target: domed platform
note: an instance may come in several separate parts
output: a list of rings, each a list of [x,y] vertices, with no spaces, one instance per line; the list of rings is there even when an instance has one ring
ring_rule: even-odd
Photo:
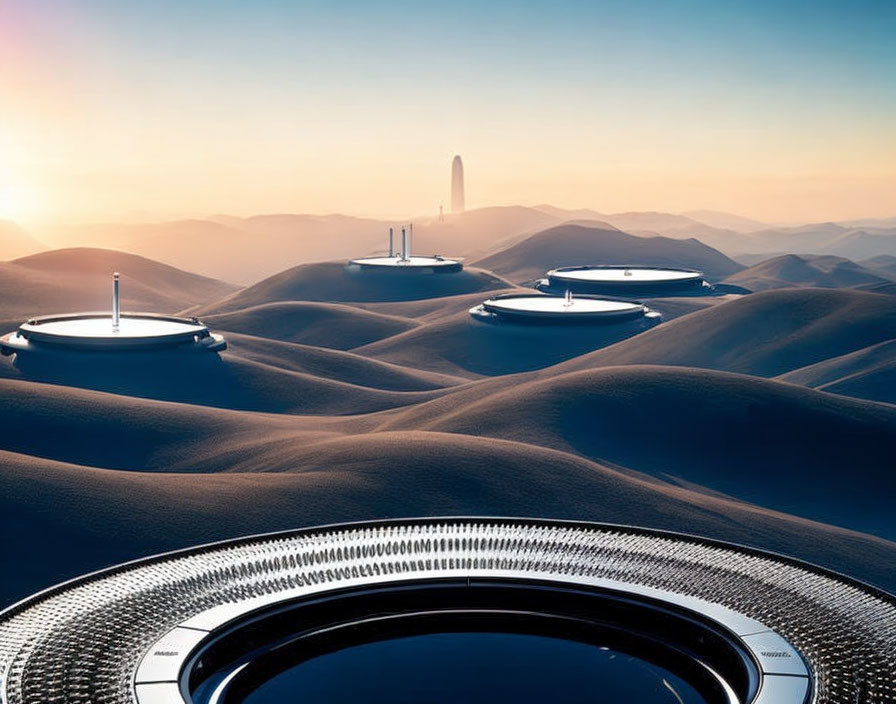
[[[659,322],[660,315],[638,302],[616,299],[601,298],[596,296],[553,296],[536,293],[534,294],[504,294],[488,299],[481,304],[470,309],[470,313],[474,318],[489,322],[500,320],[518,323],[541,324],[604,324],[646,318],[652,322]]]
[[[0,351],[4,356],[15,355],[18,362],[22,356],[39,358],[44,352],[85,351],[108,353],[138,350],[145,351],[164,349],[169,350],[195,350],[217,352],[226,349],[224,337],[212,333],[197,319],[145,313],[120,313],[120,275],[116,272],[112,274],[113,283],[112,306],[111,312],[82,313],[54,315],[31,318],[20,326],[18,330],[0,338]]]
[[[390,273],[415,273],[422,274],[445,273],[453,273],[461,271],[463,267],[462,260],[446,258],[439,255],[412,255],[411,250],[413,230],[413,225],[408,228],[401,228],[400,250],[396,252],[393,227],[389,229],[389,244],[388,255],[351,259],[348,266],[365,272]]]
[[[223,337],[212,333],[197,318],[185,318],[144,313],[121,313],[117,328],[110,313],[82,313],[32,318],[20,326],[18,330],[0,338],[0,351],[5,354],[18,354],[44,350],[84,350],[108,352],[178,347],[191,347],[201,350],[216,352],[227,348]]]
[[[399,702],[543,702],[548,694],[571,702],[702,704],[825,704],[896,700],[896,600],[881,591],[810,565],[771,554],[694,537],[632,528],[523,519],[449,518],[353,524],[266,535],[210,545],[130,563],[51,588],[0,613],[0,680],[5,704],[113,702],[147,704],[268,704],[285,701],[344,702],[384,700]]]
[[[349,262],[349,266],[356,266],[363,270],[389,273],[393,272],[400,273],[449,273],[461,271],[464,267],[460,260],[446,258],[439,256],[429,256],[413,255],[404,260],[399,256],[391,257],[383,256],[354,259]]]
[[[698,295],[712,293],[712,287],[704,280],[702,272],[688,269],[630,266],[611,266],[578,266],[557,268],[548,272],[545,279],[538,282],[536,288],[544,292],[561,293],[567,289],[577,293],[631,295]]]

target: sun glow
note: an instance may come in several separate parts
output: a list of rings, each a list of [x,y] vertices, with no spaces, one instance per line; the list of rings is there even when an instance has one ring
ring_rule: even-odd
[[[38,191],[28,184],[8,178],[0,177],[0,219],[10,220],[20,224],[27,224],[32,223],[40,217],[42,210]]]

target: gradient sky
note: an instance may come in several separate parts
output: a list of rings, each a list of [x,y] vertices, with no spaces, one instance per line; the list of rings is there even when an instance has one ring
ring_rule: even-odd
[[[0,216],[28,224],[169,218],[217,213],[326,212],[387,216],[433,213],[448,200],[450,160],[455,152],[464,156],[468,207],[515,203],[594,208],[603,211],[715,208],[775,221],[896,215],[896,6],[893,0],[841,2],[787,0],[591,0],[583,2],[312,2],[208,0],[0,0]]]

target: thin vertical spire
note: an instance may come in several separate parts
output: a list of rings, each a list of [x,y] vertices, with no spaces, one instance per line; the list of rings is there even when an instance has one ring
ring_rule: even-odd
[[[119,281],[119,272],[113,272],[113,287],[112,310],[112,324],[113,332],[117,333],[119,331],[120,319],[120,304]]]

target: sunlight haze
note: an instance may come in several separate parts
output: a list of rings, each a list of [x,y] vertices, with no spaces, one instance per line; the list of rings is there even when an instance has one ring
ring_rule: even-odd
[[[196,2],[125,3],[99,0],[10,0],[0,11],[0,216],[29,226],[94,221],[142,221],[226,213],[302,212],[386,216],[432,214],[447,203],[451,157],[461,153],[466,168],[468,209],[496,204],[552,205],[610,212],[710,208],[777,222],[892,216],[896,185],[896,43],[892,42],[896,5],[886,2],[831,3],[713,2],[704,1],[489,4],[376,3]]]

